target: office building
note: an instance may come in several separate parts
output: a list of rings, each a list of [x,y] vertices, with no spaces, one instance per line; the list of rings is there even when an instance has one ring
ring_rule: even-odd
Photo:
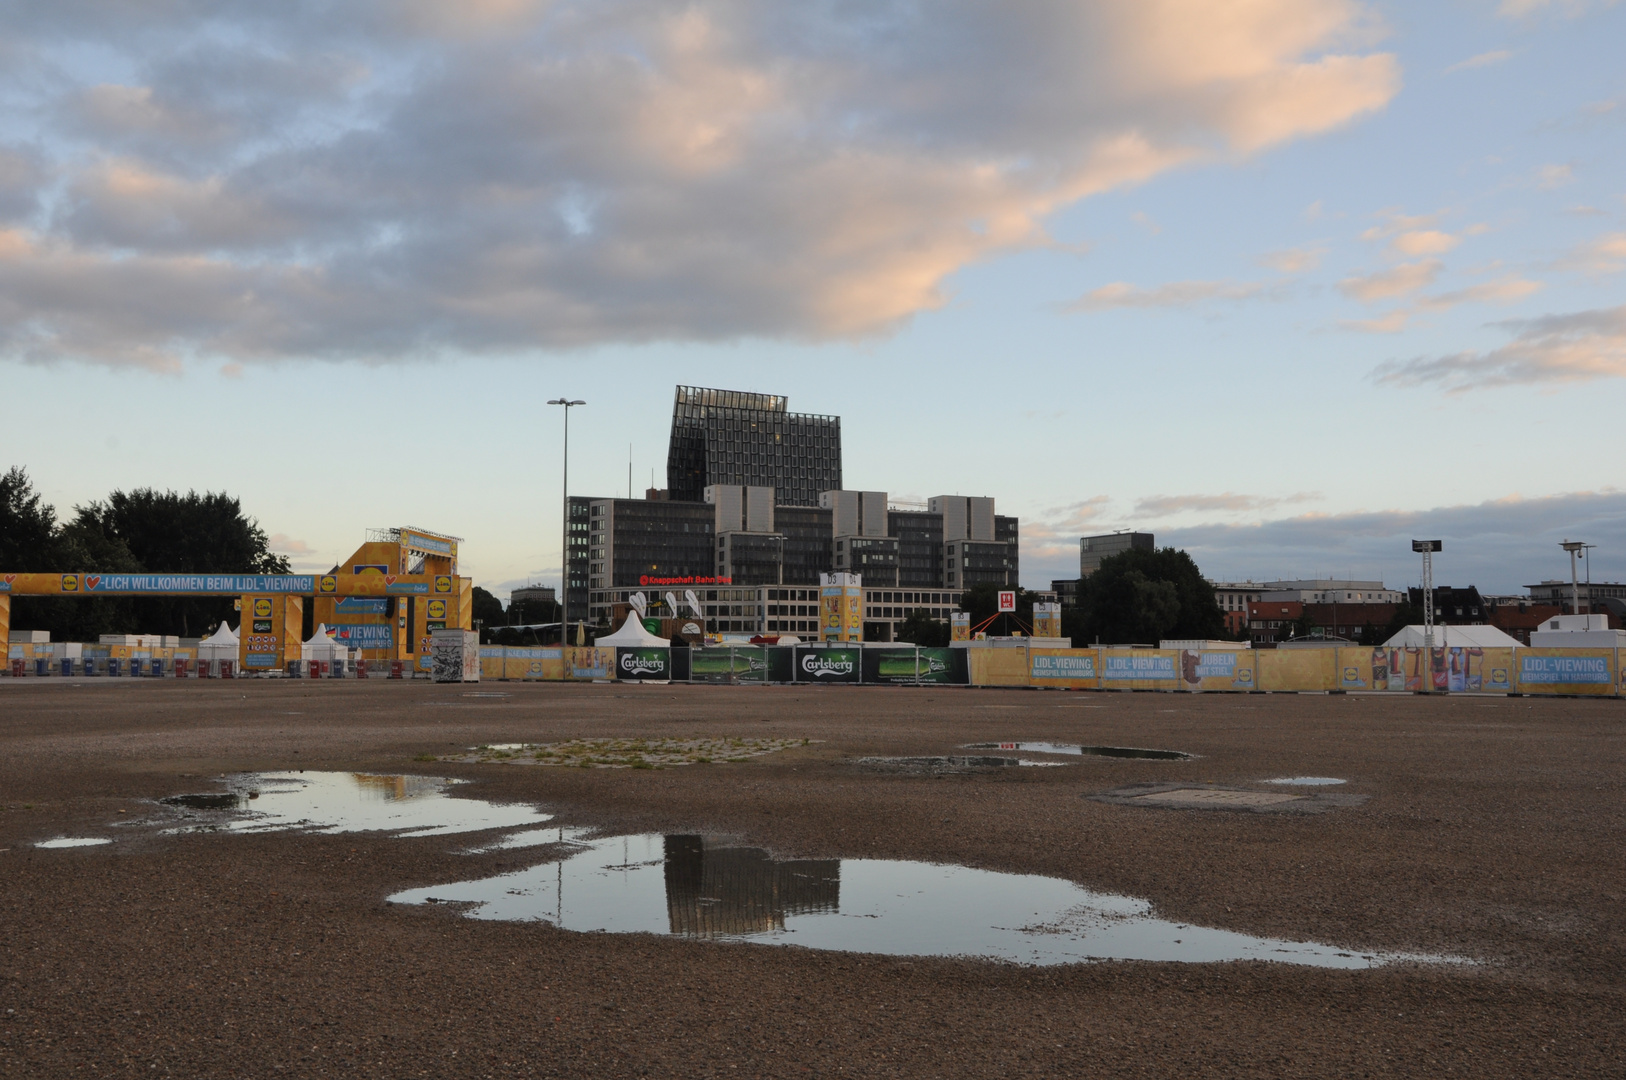
[[[1211,582],[1217,603],[1222,613],[1227,634],[1239,635],[1247,629],[1249,621],[1249,603],[1261,599],[1266,591],[1266,586],[1253,582]]]
[[[1386,588],[1381,581],[1344,580],[1339,579],[1297,579],[1291,580],[1268,581],[1262,584],[1262,600],[1294,602],[1310,604],[1399,604],[1407,599],[1400,591]]]
[[[667,466],[668,496],[671,501],[701,502],[706,488],[718,485],[771,488],[774,505],[817,506],[819,492],[842,488],[840,417],[789,412],[783,396],[683,386],[676,388]]]
[[[1109,534],[1080,537],[1080,566],[1081,578],[1088,577],[1098,569],[1103,559],[1131,550],[1154,551],[1154,535],[1150,533],[1130,532],[1120,532]]]
[[[786,413],[784,397],[678,387],[666,489],[650,489],[645,499],[570,497],[568,619],[607,625],[616,605],[640,590],[663,612],[663,595],[695,590],[706,610],[709,630],[736,633],[816,634],[819,575],[834,571],[861,575],[865,595],[867,640],[895,640],[895,627],[917,608],[945,620],[965,589],[985,584],[1014,587],[1019,581],[1019,521],[996,513],[994,498],[940,495],[923,503],[892,502],[885,491],[849,491],[822,481],[840,475],[839,419]],[[766,424],[787,452],[775,457],[762,449],[736,450],[758,438],[748,425]],[[790,434],[803,420],[809,422],[795,439]]]
[[[1592,582],[1580,581],[1574,585],[1574,590],[1578,595],[1582,613],[1595,612],[1606,609],[1601,600],[1614,599],[1626,600],[1626,584],[1614,582]],[[1573,605],[1572,582],[1565,580],[1551,579],[1527,586],[1530,602],[1558,606],[1563,613],[1574,614],[1570,609]]]

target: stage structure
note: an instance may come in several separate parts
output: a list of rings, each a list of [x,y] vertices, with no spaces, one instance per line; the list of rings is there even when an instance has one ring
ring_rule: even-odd
[[[457,576],[458,538],[414,527],[373,530],[351,558],[328,574],[28,573],[0,572],[0,640],[9,639],[12,596],[183,596],[228,595],[240,597],[239,666],[245,672],[279,670],[300,659],[306,606],[309,602],[313,624],[326,624],[339,644],[358,650],[370,662],[401,661],[410,668],[427,672],[433,668],[432,636],[435,629],[472,629],[472,579]]]

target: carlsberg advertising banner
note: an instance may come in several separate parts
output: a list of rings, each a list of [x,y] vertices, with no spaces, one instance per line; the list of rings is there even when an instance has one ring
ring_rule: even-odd
[[[768,682],[767,650],[759,646],[715,646],[702,649],[690,649],[690,680],[700,682]]]
[[[615,649],[616,678],[622,680],[642,680],[667,681],[670,677],[670,648],[629,648],[619,647]]]
[[[794,649],[793,680],[799,683],[859,683],[861,670],[860,649],[854,648],[798,649]]]
[[[896,683],[965,684],[969,677],[965,649],[939,648],[900,648],[896,649],[863,649],[862,654],[862,681],[869,683]]]

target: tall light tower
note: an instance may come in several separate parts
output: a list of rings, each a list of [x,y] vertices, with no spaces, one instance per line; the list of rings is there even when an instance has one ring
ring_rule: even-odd
[[[1431,651],[1434,646],[1434,606],[1432,572],[1432,554],[1443,549],[1442,540],[1412,540],[1412,550],[1422,554],[1422,589],[1424,601],[1424,647]]]
[[[563,397],[548,401],[549,405],[563,406],[565,410],[563,457],[562,504],[561,586],[559,596],[561,632],[561,646],[566,645],[566,606],[568,595],[568,558],[569,514],[568,491],[568,424],[569,412],[572,407],[586,404],[585,400],[575,400]]]
[[[1579,541],[1570,541],[1566,540],[1561,543],[1561,547],[1570,555],[1572,574],[1572,614],[1580,615],[1578,591],[1577,557],[1589,546]],[[1590,587],[1589,589],[1589,609],[1590,605]]]

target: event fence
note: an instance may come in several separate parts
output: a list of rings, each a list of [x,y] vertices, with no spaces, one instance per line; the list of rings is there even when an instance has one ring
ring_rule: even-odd
[[[961,685],[994,687],[1185,692],[1360,692],[1626,696],[1621,648],[1330,647],[1311,649],[1219,650],[999,647],[946,648],[894,647],[731,646],[699,648],[513,647],[479,646],[480,679],[498,681],[651,681],[736,684]],[[123,655],[87,646],[79,657],[59,656],[42,647],[13,646],[3,674],[16,677],[106,677],[225,678],[243,676],[232,659],[203,659],[181,648]],[[401,661],[294,661],[272,675],[313,679],[426,677]]]

